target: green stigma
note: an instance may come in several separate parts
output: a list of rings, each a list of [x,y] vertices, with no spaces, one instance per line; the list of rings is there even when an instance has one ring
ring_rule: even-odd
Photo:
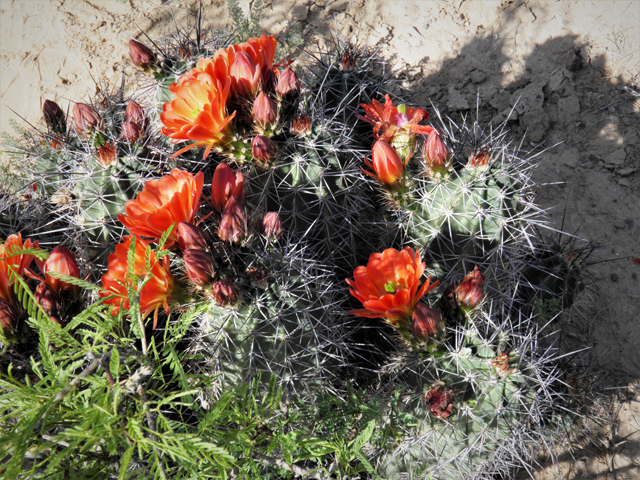
[[[199,108],[195,108],[192,112],[192,114],[194,117],[198,115],[199,114],[201,110]]]
[[[395,293],[396,291],[396,287],[394,283],[395,282],[390,281],[384,285],[384,287],[385,291],[391,294]]]
[[[397,106],[397,109],[399,113],[404,114],[406,113],[406,106],[405,104],[401,104]]]

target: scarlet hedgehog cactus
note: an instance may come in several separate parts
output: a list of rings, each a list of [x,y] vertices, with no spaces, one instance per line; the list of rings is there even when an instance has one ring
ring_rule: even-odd
[[[105,93],[75,104],[71,120],[60,106],[47,100],[42,108],[45,127],[17,150],[29,167],[0,199],[10,206],[0,212],[1,232],[40,232],[40,243],[56,245],[47,259],[18,233],[0,246],[0,323],[4,336],[15,335],[18,323],[40,333],[41,354],[32,363],[47,390],[33,386],[34,399],[46,399],[62,379],[74,378],[73,387],[88,378],[82,389],[58,388],[43,417],[41,405],[26,423],[13,415],[7,424],[31,440],[36,412],[44,422],[24,451],[12,450],[14,472],[30,452],[47,451],[41,442],[46,434],[77,449],[77,439],[65,429],[79,420],[64,415],[81,404],[101,407],[88,418],[114,420],[101,432],[119,460],[116,475],[201,475],[200,457],[222,478],[233,465],[239,475],[287,477],[289,468],[349,472],[398,479],[487,478],[529,461],[527,456],[561,398],[562,368],[553,348],[542,344],[535,301],[571,303],[580,289],[581,259],[538,239],[529,162],[508,146],[503,133],[487,132],[478,125],[445,123],[439,113],[409,105],[387,62],[371,50],[337,42],[332,53],[301,47],[302,58],[292,62],[272,35],[245,35],[247,23],[237,27],[243,38],[204,32],[198,22],[192,38],[183,33],[148,46],[134,40],[128,43],[133,64],[155,83],[131,98]],[[226,416],[238,396],[245,403],[248,382],[272,409],[265,419],[247,402],[233,412],[252,412],[251,423],[261,425],[255,437],[229,442],[229,429],[218,437],[217,422],[247,426],[236,416]],[[358,384],[358,417],[372,416],[355,441],[339,438],[346,465],[335,447],[334,413],[345,409],[354,389]],[[41,462],[51,475],[105,460],[80,455],[80,460]],[[30,269],[31,253],[38,256],[42,277]],[[105,445],[87,443],[81,451],[100,452]],[[292,444],[291,431],[313,440]],[[97,290],[98,304],[84,290]],[[153,314],[153,332],[143,324]],[[43,315],[64,328],[42,322]],[[35,314],[30,301],[46,314]],[[327,395],[333,403],[326,417]],[[88,283],[101,277],[101,287]]]

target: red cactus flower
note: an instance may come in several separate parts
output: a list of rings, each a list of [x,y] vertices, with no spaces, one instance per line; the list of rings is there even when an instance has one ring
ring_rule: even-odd
[[[393,136],[400,132],[405,132],[413,135],[420,134],[428,135],[434,128],[430,126],[419,125],[420,121],[429,119],[428,113],[423,109],[407,107],[403,105],[396,107],[388,95],[386,95],[384,106],[375,100],[370,104],[361,104],[366,113],[366,117],[358,117],[374,126],[374,134],[377,139],[381,139],[389,143]]]
[[[261,225],[263,235],[270,241],[276,241],[278,238],[282,230],[282,223],[279,214],[276,212],[267,212],[263,218]]]
[[[117,149],[115,145],[111,143],[107,142],[97,148],[96,154],[96,158],[101,165],[105,168],[109,167],[111,165],[117,161]]]
[[[179,84],[172,84],[169,91],[175,96],[174,100],[164,104],[160,119],[165,127],[161,129],[163,134],[173,139],[172,143],[180,143],[190,140],[195,142],[175,153],[172,157],[175,157],[194,147],[205,147],[204,158],[208,156],[212,148],[224,145],[229,139],[233,132],[231,122],[236,113],[227,114],[226,106],[231,83],[229,77],[222,80],[211,77],[208,73],[191,71],[181,78]]]
[[[13,281],[11,281],[11,272],[15,272],[18,276],[24,276],[25,269],[30,266],[34,256],[25,254],[15,255],[15,253],[21,249],[37,248],[39,241],[32,242],[30,239],[26,239],[23,244],[21,233],[10,235],[3,244],[0,244],[0,297],[10,303],[14,297],[14,293],[12,287]]]
[[[351,288],[350,293],[361,302],[365,308],[360,310],[353,310],[348,312],[355,315],[372,318],[385,317],[393,326],[401,319],[408,319],[412,314],[419,299],[438,285],[438,280],[431,285],[431,276],[420,288],[420,280],[425,268],[425,263],[421,263],[420,253],[406,246],[402,251],[391,248],[379,253],[373,253],[370,257],[367,266],[358,266],[354,272],[354,280],[346,279]]]
[[[375,174],[362,169],[363,173],[374,178],[384,185],[391,188],[396,188],[404,176],[406,164],[410,158],[408,156],[403,163],[396,151],[396,149],[383,140],[379,140],[373,145],[372,154],[373,163],[365,157],[364,161],[367,166],[374,170]]]
[[[67,130],[66,117],[64,112],[56,102],[49,100],[45,100],[43,107],[43,115],[46,123],[51,133],[62,136],[65,135]]]
[[[153,329],[157,324],[158,309],[162,306],[169,312],[169,299],[174,289],[174,278],[169,271],[168,256],[163,257],[161,264],[153,251],[148,248],[148,243],[136,236],[128,236],[123,243],[116,246],[115,252],[108,256],[108,271],[102,278],[103,290],[100,291],[100,296],[104,298],[104,302],[113,306],[112,315],[117,315],[121,309],[128,310],[130,306],[127,288],[137,288],[139,281],[149,279],[137,293],[139,297],[139,306],[144,319],[153,311],[154,319]],[[132,277],[128,273],[127,260],[130,247],[135,240],[135,260]],[[150,268],[147,268],[147,251]]]
[[[222,211],[225,207],[230,197],[234,196],[241,205],[244,201],[244,177],[241,172],[234,172],[229,166],[224,163],[220,163],[214,173],[212,184],[212,201],[214,205],[218,210]]]
[[[195,177],[189,172],[177,169],[173,169],[171,173],[158,180],[147,181],[135,200],[128,201],[125,205],[125,214],[118,215],[119,221],[128,228],[132,234],[139,235],[155,239],[160,239],[164,232],[175,223],[185,222],[192,223],[199,206],[199,200],[202,192],[204,176],[200,171]],[[177,241],[177,234],[175,226],[167,240],[166,246],[172,246]]]
[[[17,320],[19,317],[19,311],[15,305],[1,297],[0,298],[0,329],[5,337],[9,337],[13,335],[16,325]]]
[[[491,159],[489,147],[485,147],[484,149],[477,150],[473,152],[469,155],[468,161],[467,168],[485,168],[489,163]]]

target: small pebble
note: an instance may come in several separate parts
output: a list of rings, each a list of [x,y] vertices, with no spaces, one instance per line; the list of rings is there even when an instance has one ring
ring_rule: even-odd
[[[638,278],[637,273],[633,272],[635,273],[631,273],[633,274],[631,275],[633,280],[637,280]]]
[[[613,272],[610,276],[611,281],[613,282],[617,282],[619,279],[618,275],[614,273]]]

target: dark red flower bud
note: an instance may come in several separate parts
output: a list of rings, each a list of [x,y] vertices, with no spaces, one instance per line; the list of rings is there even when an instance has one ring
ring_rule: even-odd
[[[53,288],[56,293],[60,295],[68,293],[75,294],[79,290],[77,286],[52,277],[48,272],[56,272],[79,279],[80,275],[75,255],[62,245],[57,245],[50,253],[48,258],[44,263],[41,269],[45,276],[46,283]]]
[[[227,202],[222,217],[218,231],[218,234],[221,240],[232,243],[236,243],[246,236],[246,218],[243,206],[238,202],[234,196],[231,196]]]
[[[271,132],[277,126],[278,114],[277,104],[267,95],[263,92],[260,92],[254,101],[253,106],[253,119],[255,124],[260,132],[263,133],[267,131]]]
[[[484,277],[476,266],[472,272],[468,273],[460,284],[454,289],[455,296],[458,303],[463,310],[468,311],[478,306],[482,300],[484,284]]]
[[[430,390],[426,395],[425,399],[430,411],[438,418],[446,418],[452,413],[453,407],[453,392],[445,388],[441,385],[438,385]]]
[[[291,68],[287,67],[280,75],[277,82],[276,91],[280,98],[292,97],[296,97],[299,93],[301,88],[300,81],[295,72]]]
[[[187,275],[193,283],[201,287],[211,282],[215,273],[215,265],[211,256],[202,250],[198,249],[188,249],[183,251],[183,258]]]
[[[442,320],[439,313],[423,303],[418,303],[412,315],[412,334],[419,340],[426,340],[438,334],[442,328]]]
[[[280,234],[282,230],[282,223],[278,213],[276,212],[267,212],[262,221],[262,232],[265,237],[270,241],[276,241]]]
[[[121,138],[125,140],[126,142],[133,143],[137,141],[141,138],[142,134],[142,130],[138,124],[131,122],[127,121],[122,124]]]
[[[129,54],[132,60],[135,65],[142,68],[146,70],[155,66],[156,60],[156,55],[150,48],[143,44],[133,39],[129,43]]]
[[[82,133],[88,133],[101,128],[102,122],[101,118],[94,108],[86,104],[80,103],[75,103],[73,110],[73,118],[76,130]]]
[[[17,321],[19,317],[19,312],[17,308],[10,302],[0,297],[0,328],[2,329],[2,333],[6,336],[10,336],[14,333]]]
[[[44,282],[40,282],[36,288],[34,294],[34,296],[40,305],[47,314],[49,316],[57,316],[60,308],[60,299],[55,290]]]
[[[244,178],[241,172],[234,172],[229,166],[224,163],[220,163],[214,173],[212,184],[212,201],[215,207],[219,210],[223,210],[230,197],[234,196],[241,205],[244,201]]]
[[[43,106],[43,116],[48,127],[52,133],[64,136],[67,130],[66,117],[64,113],[57,103],[46,99]]]
[[[268,137],[260,135],[253,137],[251,144],[251,149],[253,158],[261,162],[267,162],[273,158],[276,152],[274,144]]]
[[[239,291],[238,287],[234,284],[228,281],[217,281],[212,284],[211,292],[213,296],[217,303],[224,306],[236,303],[239,297]]]
[[[182,251],[193,249],[207,251],[208,247],[206,239],[201,229],[187,222],[180,222],[177,227],[176,232],[178,243]]]
[[[131,100],[128,104],[125,114],[125,121],[133,123],[138,125],[141,129],[144,128],[147,119],[141,106],[135,101]]]

